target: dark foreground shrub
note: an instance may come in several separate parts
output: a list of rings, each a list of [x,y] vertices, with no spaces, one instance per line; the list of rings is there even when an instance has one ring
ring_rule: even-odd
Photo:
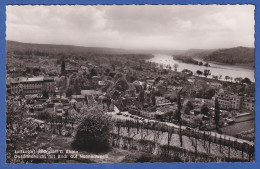
[[[52,115],[48,112],[46,111],[42,111],[44,112],[40,112],[37,114],[37,118],[41,120],[48,121],[50,120]]]
[[[95,112],[97,111],[93,112],[88,112],[85,117],[84,119],[78,127],[77,130],[74,140],[72,143],[72,148],[79,150],[84,150],[92,152],[103,152],[107,151],[110,147],[109,139],[110,137],[110,131],[112,128],[112,121],[111,117],[101,112]]]

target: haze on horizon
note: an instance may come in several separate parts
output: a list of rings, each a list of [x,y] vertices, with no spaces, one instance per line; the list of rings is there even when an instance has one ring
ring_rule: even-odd
[[[56,44],[73,45],[91,47],[106,47],[113,48],[155,50],[169,50],[202,49],[225,48],[241,46],[250,47],[254,47],[254,15],[255,5],[128,5],[120,6],[114,5],[110,6],[102,5],[92,6],[88,5],[64,6],[49,6],[39,5],[35,6],[27,5],[23,6],[7,5],[6,35],[6,39],[21,42],[43,44]]]

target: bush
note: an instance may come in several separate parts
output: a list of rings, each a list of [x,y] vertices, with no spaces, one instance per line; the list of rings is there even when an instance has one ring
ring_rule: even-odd
[[[80,150],[84,150],[92,152],[104,152],[108,150],[110,146],[109,140],[110,138],[110,131],[112,128],[112,120],[110,116],[106,115],[101,112],[87,112],[85,117],[84,119],[78,127],[77,130],[74,140],[72,143],[72,147],[75,149]]]
[[[51,119],[51,114],[49,112],[45,111],[41,112],[40,111],[37,115],[37,118],[41,120],[48,121]]]

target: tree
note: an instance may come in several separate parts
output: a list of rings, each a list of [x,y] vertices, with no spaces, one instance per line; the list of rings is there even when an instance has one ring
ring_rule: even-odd
[[[94,67],[93,69],[92,67],[91,71],[90,75],[91,73],[91,76],[97,76],[97,72]]]
[[[97,110],[98,111],[93,112],[85,110],[87,112],[84,112],[86,115],[84,119],[78,127],[77,132],[74,139],[72,143],[72,147],[75,149],[80,150],[85,150],[93,152],[101,152],[106,151],[108,150],[110,146],[109,142],[111,129],[112,129],[113,123],[111,117]]]
[[[142,88],[141,91],[139,95],[139,98],[140,102],[144,102],[144,90]]]
[[[192,109],[194,108],[192,103],[190,102],[192,101],[188,101],[186,104],[186,105],[190,110],[194,110]]]
[[[110,72],[110,69],[108,67],[105,71],[105,72],[107,76]]]
[[[183,143],[182,138],[182,131],[181,126],[182,126],[181,111],[182,107],[181,102],[181,97],[180,92],[181,94],[182,89],[181,89],[178,94],[177,104],[178,108],[176,113],[176,117],[179,124],[179,135],[181,146],[181,148]]]
[[[237,83],[240,83],[242,80],[242,78],[240,77],[238,77],[233,80]]]
[[[215,102],[215,117],[214,117],[216,128],[217,130],[219,127],[219,118],[220,120],[219,114],[220,112],[219,107],[218,100],[216,97]]]
[[[49,92],[46,90],[42,90],[42,96],[45,98],[49,98]]]
[[[229,76],[225,76],[225,80],[229,80],[231,78]]]
[[[60,89],[65,89],[66,85],[66,80],[65,76],[61,76],[60,78],[56,80],[56,86]]]
[[[75,79],[74,90],[75,94],[79,95],[81,93],[81,89],[79,80],[77,79]]]
[[[168,120],[171,121],[172,121],[173,113],[173,111],[170,111],[166,113],[166,117],[168,117]]]
[[[176,73],[179,66],[178,64],[174,64],[173,67],[174,65],[174,71],[176,71]]]
[[[209,69],[205,69],[203,75],[204,73],[204,75],[206,78],[209,74],[210,76],[210,70]]]
[[[26,74],[30,74],[31,73],[31,69],[32,68],[26,67],[26,72],[25,70]]]
[[[176,120],[177,120],[180,125],[181,123],[181,107],[182,109],[181,102],[180,93],[178,94],[177,103],[177,107],[178,107],[175,112],[175,116],[174,116]]]
[[[187,106],[186,106],[184,111],[186,115],[187,113],[189,116],[190,112],[190,108]]]
[[[115,71],[115,66],[116,68],[115,64],[110,65],[112,66],[112,70]]]
[[[212,77],[217,80],[218,78],[218,76],[213,75]]]
[[[51,117],[51,114],[49,112],[45,111],[41,112],[37,114],[37,118],[45,121],[50,121]]]
[[[192,120],[193,120],[193,122],[196,127],[200,127],[202,123],[202,118],[199,116],[194,116]]]
[[[245,83],[250,85],[252,83],[250,79],[246,77],[247,78],[245,78],[240,82]]]
[[[67,97],[71,97],[72,93],[73,95],[73,90],[70,86],[66,91],[66,95]]]
[[[222,77],[222,75],[219,75],[219,79],[223,78]]]
[[[202,71],[198,70],[196,71],[197,75],[202,75],[204,73]]]
[[[207,99],[211,99],[215,94],[215,90],[211,88],[209,89],[207,89],[204,94],[204,98]]]
[[[208,115],[209,111],[209,110],[206,104],[203,104],[201,108],[201,113],[205,115]]]
[[[146,80],[143,85],[145,91],[146,89],[147,91],[147,85]]]
[[[156,106],[156,99],[154,91],[152,91],[152,96],[151,94],[152,100],[151,98],[153,106]]]

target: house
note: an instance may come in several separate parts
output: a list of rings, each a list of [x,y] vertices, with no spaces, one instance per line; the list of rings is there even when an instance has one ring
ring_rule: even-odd
[[[68,107],[70,108],[66,109],[66,111],[68,114],[69,115],[73,115],[79,113],[72,107]]]
[[[152,85],[154,84],[155,80],[153,79],[148,79],[147,81],[146,79],[147,85],[153,86]]]
[[[81,90],[81,95],[87,96],[92,95],[93,97],[97,97],[103,94],[102,91],[96,90]]]
[[[247,110],[254,111],[254,107],[255,105],[254,102],[255,104],[255,99],[252,97],[244,97],[243,99],[242,108]]]
[[[92,79],[93,83],[99,83],[97,82],[101,80],[101,77],[99,76],[93,76]]]
[[[53,78],[49,77],[37,77],[29,78],[21,77],[23,78],[12,79],[14,80],[10,83],[11,87],[11,93],[14,94],[22,94],[26,95],[35,94],[41,95],[42,94],[42,90],[44,89],[48,92],[54,92],[55,88],[55,83]]]
[[[242,97],[237,95],[228,93],[223,91],[224,90],[220,90],[215,96],[215,98],[219,99],[218,100],[219,106],[221,109],[234,109],[236,110],[241,109],[242,99]]]
[[[86,100],[85,99],[85,96],[83,95],[72,95],[71,98],[72,99],[76,100],[77,102],[82,101]]]
[[[60,114],[64,113],[63,108],[63,104],[61,103],[54,103],[54,112]]]
[[[98,81],[98,85],[101,86],[105,86],[107,83],[104,81]]]
[[[70,103],[67,103],[63,104],[63,107],[64,111],[70,108],[71,106],[71,104]]]
[[[200,105],[206,104],[211,107],[214,107],[215,103],[213,99],[207,99],[199,98],[195,98],[195,102],[198,103],[202,104]]]

